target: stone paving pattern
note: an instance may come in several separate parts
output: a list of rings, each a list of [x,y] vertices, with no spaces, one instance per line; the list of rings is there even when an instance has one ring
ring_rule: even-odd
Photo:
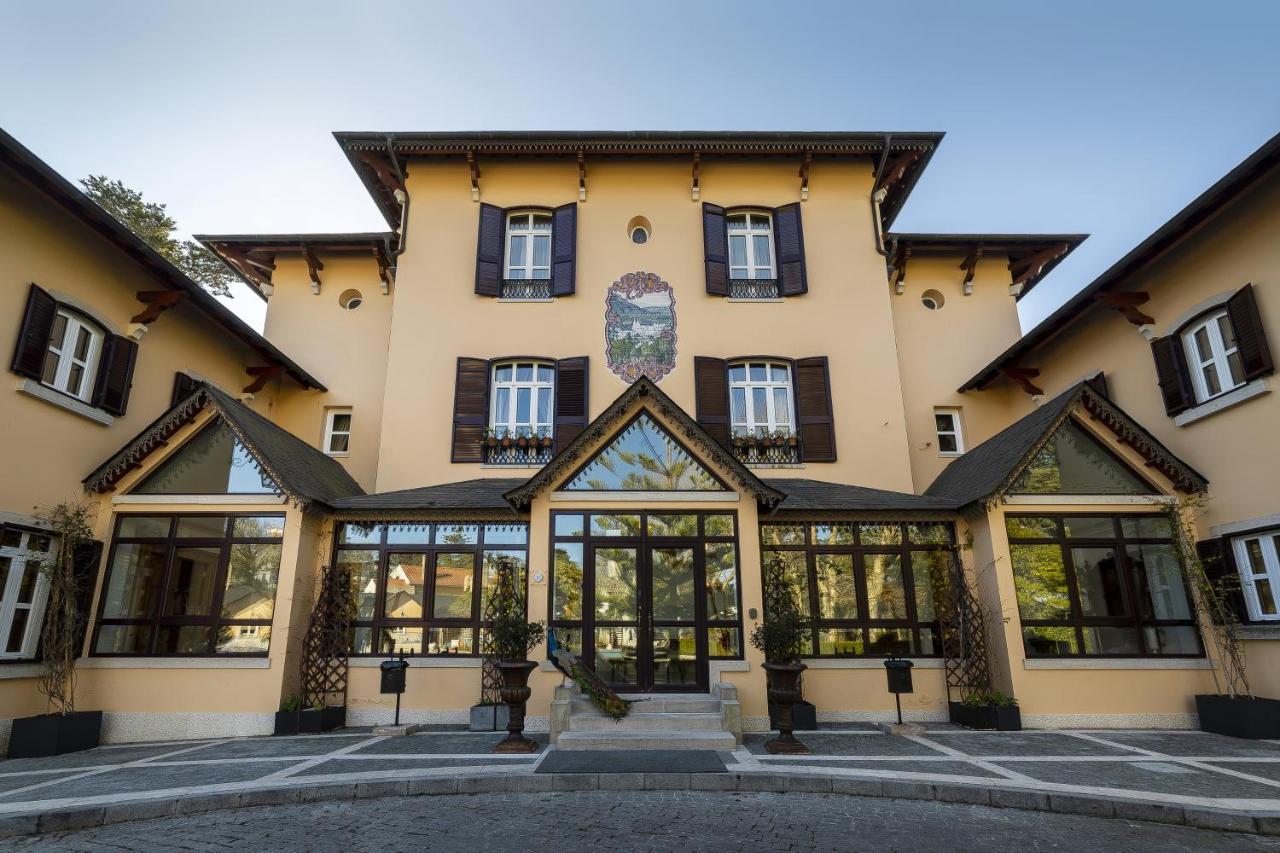
[[[937,850],[1032,853],[1069,850],[1180,851],[1280,851],[1280,839],[1070,815],[1025,812],[954,803],[893,801],[817,794],[598,791],[554,793],[401,798],[262,807],[108,826],[76,832],[8,840],[9,849],[24,851],[184,851],[218,849],[290,851],[408,850],[537,851],[758,851]]]

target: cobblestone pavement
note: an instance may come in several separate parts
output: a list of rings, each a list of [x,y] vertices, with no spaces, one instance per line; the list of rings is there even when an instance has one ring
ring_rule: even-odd
[[[10,849],[24,851],[172,851],[226,849],[289,851],[411,850],[454,851],[682,851],[766,850],[773,851],[936,850],[1028,853],[1065,850],[1182,851],[1280,851],[1280,839],[1086,817],[995,809],[990,807],[824,795],[674,792],[566,793],[522,794],[387,799],[259,808],[109,826],[73,833],[9,840]]]

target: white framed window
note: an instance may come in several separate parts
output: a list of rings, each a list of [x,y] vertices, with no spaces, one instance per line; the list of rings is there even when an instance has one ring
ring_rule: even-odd
[[[1276,597],[1280,592],[1280,528],[1234,538],[1232,543],[1239,572],[1241,576],[1241,587],[1251,619],[1262,621],[1280,621],[1280,611]]]
[[[726,220],[729,254],[729,279],[777,279],[773,248],[773,226],[771,213],[762,211],[736,211],[727,213]]]
[[[60,309],[57,313],[52,329],[41,376],[43,384],[88,403],[92,396],[104,337],[104,333],[99,327],[75,313]]]
[[[524,211],[508,214],[505,253],[505,278],[513,280],[524,279],[551,279],[551,269],[552,215],[548,212]]]
[[[346,456],[349,452],[350,439],[352,422],[352,410],[348,408],[328,408],[325,415],[325,427],[323,447],[325,453],[332,456]]]
[[[960,417],[960,410],[953,408],[935,408],[934,416],[938,450],[940,455],[947,456],[962,455],[965,450]]]
[[[1244,371],[1235,336],[1228,314],[1223,309],[1204,316],[1181,333],[1197,402],[1203,402],[1244,384]]]
[[[490,428],[496,437],[543,436],[552,436],[555,367],[548,363],[528,361],[497,362],[492,369],[491,386]]]
[[[40,562],[49,558],[53,543],[51,536],[10,527],[0,532],[0,659],[33,659],[36,653],[47,592],[47,581],[39,572]]]
[[[795,431],[793,389],[790,365],[783,362],[750,361],[731,364],[728,369],[732,434],[743,436],[753,434],[760,436],[782,433],[790,435]]]

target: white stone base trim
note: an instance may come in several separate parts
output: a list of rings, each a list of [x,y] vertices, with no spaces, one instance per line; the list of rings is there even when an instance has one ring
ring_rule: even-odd
[[[470,708],[458,709],[411,709],[402,707],[400,713],[401,724],[430,725],[468,725],[470,721]],[[389,725],[394,721],[395,713],[393,707],[364,708],[348,707],[346,721],[348,726],[354,727],[363,726]],[[550,716],[541,716],[527,715],[525,722],[525,730],[535,732],[549,732]]]
[[[103,716],[102,743],[192,740],[231,737],[270,735],[274,729],[274,713],[161,713],[139,712],[105,712]]]
[[[1198,729],[1198,716],[1193,714],[1032,714],[1022,713],[1023,727],[1041,729],[1170,729]]]
[[[850,722],[869,723],[896,722],[897,717],[896,711],[825,711],[818,710],[817,717],[819,722],[835,723]],[[904,721],[927,722],[947,722],[949,718],[947,710],[910,710],[904,708],[902,714]]]

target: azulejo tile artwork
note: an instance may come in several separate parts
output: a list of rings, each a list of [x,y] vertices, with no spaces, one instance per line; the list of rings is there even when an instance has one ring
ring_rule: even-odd
[[[606,296],[605,331],[607,363],[611,371],[629,385],[643,375],[656,382],[674,368],[676,356],[676,322],[674,292],[670,284],[654,273],[637,271],[624,274],[609,287]]]

